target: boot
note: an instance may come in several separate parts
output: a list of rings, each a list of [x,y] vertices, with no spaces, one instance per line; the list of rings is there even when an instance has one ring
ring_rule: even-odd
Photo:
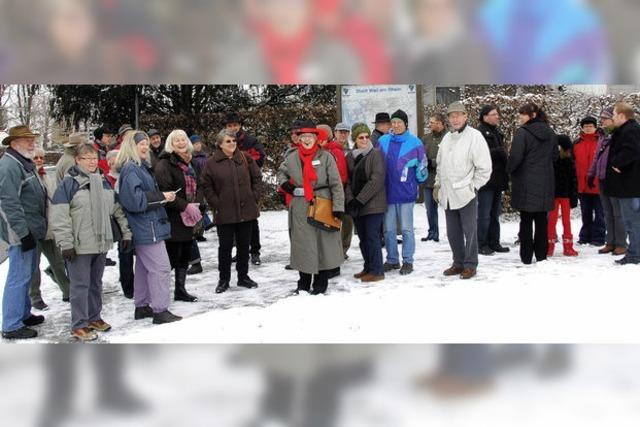
[[[187,292],[185,287],[187,272],[186,268],[181,267],[175,269],[175,285],[174,300],[179,301],[193,302],[197,301],[197,297],[192,295]]]
[[[548,243],[547,257],[552,257],[554,253],[556,241],[556,239],[550,239],[549,238]]]
[[[566,256],[578,256],[578,252],[574,250],[573,246],[573,242],[572,238],[564,238],[563,241],[563,254]]]

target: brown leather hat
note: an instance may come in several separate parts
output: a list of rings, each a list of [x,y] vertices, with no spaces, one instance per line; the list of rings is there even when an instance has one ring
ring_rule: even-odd
[[[10,145],[10,142],[16,139],[21,138],[35,138],[40,136],[40,134],[34,133],[30,130],[28,126],[24,125],[19,125],[9,129],[8,136],[3,139],[2,144],[7,146]]]

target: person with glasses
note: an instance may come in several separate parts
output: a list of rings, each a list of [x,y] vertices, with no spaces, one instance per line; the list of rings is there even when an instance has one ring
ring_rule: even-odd
[[[371,133],[369,127],[363,123],[357,123],[353,125],[351,135],[356,147],[347,154],[349,178],[345,193],[346,210],[353,218],[359,239],[359,245],[364,261],[364,266],[362,271],[353,276],[363,282],[376,282],[384,279],[383,257],[380,238],[380,234],[387,206],[385,187],[385,163],[382,153],[374,148],[370,137]]]
[[[230,288],[232,251],[234,240],[237,248],[236,268],[238,275],[237,286],[256,289],[259,285],[248,276],[249,251],[253,227],[259,215],[258,201],[260,197],[260,186],[262,176],[256,161],[250,156],[241,151],[237,144],[236,133],[225,129],[218,133],[216,140],[217,149],[209,159],[200,181],[204,195],[210,208],[213,212],[219,240],[218,257],[219,281],[215,293],[223,293]]]
[[[81,144],[76,149],[76,165],[70,169],[56,191],[52,201],[51,225],[56,242],[60,248],[68,270],[70,282],[71,322],[71,335],[81,341],[89,341],[97,339],[96,331],[107,332],[112,327],[101,318],[102,305],[102,278],[105,266],[106,254],[113,244],[112,218],[116,221],[121,231],[123,242],[130,246],[132,236],[124,213],[110,184],[98,170],[99,152],[90,144]]]
[[[58,247],[56,245],[52,229],[49,225],[45,238],[37,243],[37,262],[38,266],[30,285],[30,297],[32,306],[36,309],[41,310],[45,310],[49,308],[42,298],[40,287],[41,287],[41,274],[39,266],[40,255],[44,254],[50,264],[44,271],[58,286],[62,292],[62,299],[65,303],[69,301],[69,280],[65,268],[64,260]],[[51,202],[56,189],[55,179],[47,175],[44,167],[45,151],[40,147],[36,147],[35,151],[34,162],[38,170],[38,175],[44,188],[46,189],[48,202]],[[48,222],[51,222],[51,210],[48,210],[49,215]]]

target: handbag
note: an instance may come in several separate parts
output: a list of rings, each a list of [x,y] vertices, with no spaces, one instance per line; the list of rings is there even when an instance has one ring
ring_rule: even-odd
[[[336,232],[341,230],[342,221],[338,218],[334,217],[333,212],[333,200],[316,196],[309,206],[307,212],[307,222],[314,227],[327,231]]]

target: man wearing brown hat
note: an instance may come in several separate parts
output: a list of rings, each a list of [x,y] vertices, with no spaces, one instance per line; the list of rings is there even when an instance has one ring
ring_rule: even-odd
[[[76,156],[76,147],[80,145],[88,143],[88,138],[86,134],[81,132],[76,132],[69,135],[68,139],[64,143],[64,152],[62,156],[58,161],[56,165],[56,185],[60,184],[67,172],[76,164],[75,160]]]
[[[29,286],[37,267],[37,241],[45,237],[47,228],[46,211],[46,191],[37,176],[37,170],[32,160],[35,154],[35,139],[39,135],[22,125],[11,128],[8,135],[1,143],[9,147],[0,161],[0,238],[9,244],[9,267],[4,288],[2,306],[2,336],[6,339],[24,339],[37,337],[37,331],[29,327],[43,323],[44,317],[31,314],[31,305],[29,295]]]

